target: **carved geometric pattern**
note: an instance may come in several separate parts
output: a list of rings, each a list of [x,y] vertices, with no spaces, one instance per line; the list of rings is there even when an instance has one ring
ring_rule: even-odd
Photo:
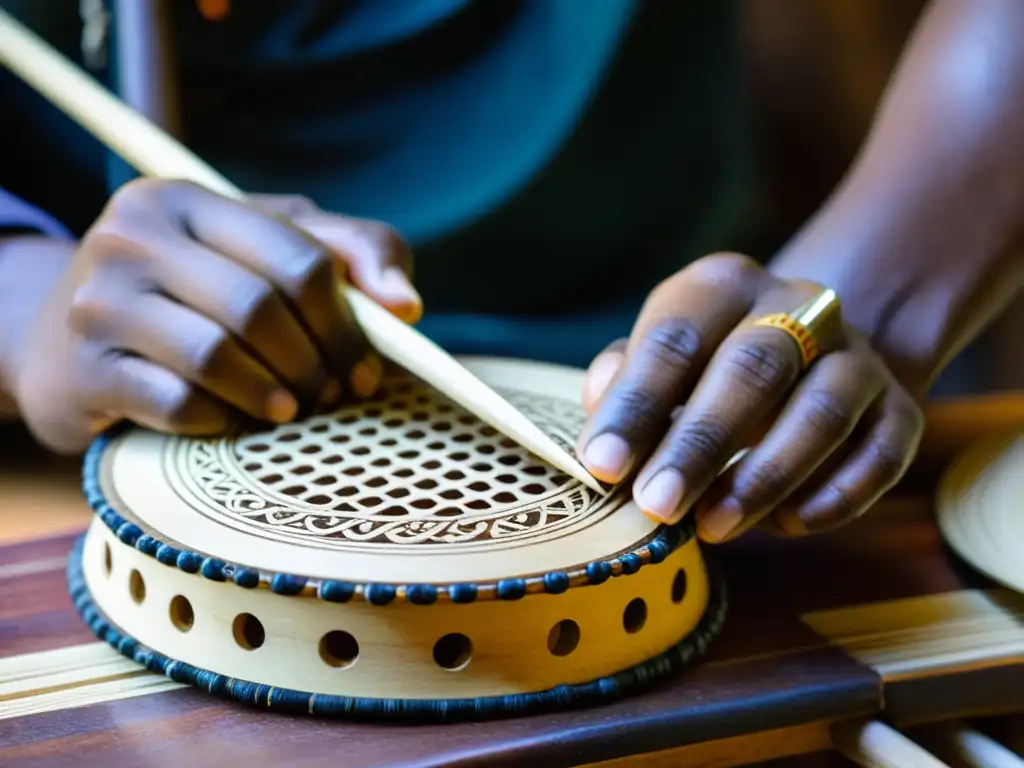
[[[455,403],[406,374],[389,376],[373,399],[344,406],[330,414],[314,416],[300,424],[279,426],[264,432],[209,440],[169,440],[164,463],[169,482],[179,497],[208,516],[274,539],[301,541],[337,549],[430,545],[452,546],[519,541],[537,536],[551,537],[568,527],[576,528],[604,505],[604,500],[581,483],[540,460]],[[586,415],[577,402],[504,388],[500,393],[569,451]]]

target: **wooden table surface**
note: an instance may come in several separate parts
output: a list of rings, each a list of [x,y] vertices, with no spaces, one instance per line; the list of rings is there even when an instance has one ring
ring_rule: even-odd
[[[889,673],[869,654],[821,629],[836,624],[833,612],[908,601],[944,601],[988,593],[994,587],[957,560],[943,544],[934,522],[930,488],[944,465],[963,445],[995,428],[1024,423],[1024,401],[1014,395],[945,403],[931,411],[925,450],[909,481],[861,521],[841,533],[797,542],[752,535],[708,553],[726,568],[731,604],[727,625],[706,659],[691,670],[645,694],[593,709],[495,722],[416,727],[324,722],[252,711],[185,688],[15,717],[2,717],[5,704],[0,673],[0,766],[187,766],[267,762],[274,765],[414,766],[599,765],[609,768],[635,764],[629,758],[646,754],[650,765],[742,765],[774,757],[811,754],[831,749],[831,723],[883,713],[895,723],[922,723],[954,716],[1024,711],[1024,652],[957,673],[955,684],[938,685],[929,677]],[[74,610],[66,592],[64,562],[73,540],[90,518],[78,488],[78,461],[48,458],[15,429],[2,434],[0,537],[0,666],[25,654],[95,643]],[[901,638],[911,631],[940,636],[944,626],[887,626],[885,637]]]

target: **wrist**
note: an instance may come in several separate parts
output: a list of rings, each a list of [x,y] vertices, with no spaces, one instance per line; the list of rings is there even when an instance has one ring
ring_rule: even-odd
[[[18,414],[17,396],[19,372],[33,326],[62,277],[66,274],[75,253],[75,243],[67,240],[31,234],[0,236],[0,418],[9,418]]]
[[[907,389],[922,397],[943,368],[1009,304],[1024,283],[1024,240],[1005,241],[993,247],[967,247],[954,259],[947,248],[935,247],[935,229],[904,213],[881,214],[876,208],[869,222],[860,212],[840,206],[824,212],[775,258],[768,269],[781,278],[813,280],[835,291],[841,300],[844,321],[864,335]]]

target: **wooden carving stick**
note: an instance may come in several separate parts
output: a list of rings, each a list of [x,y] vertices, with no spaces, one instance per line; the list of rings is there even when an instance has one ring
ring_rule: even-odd
[[[189,150],[126,105],[7,12],[0,10],[0,62],[142,173],[152,177],[189,180],[231,199],[245,200],[244,194]],[[345,295],[368,341],[382,354],[413,373],[539,457],[600,493],[606,492],[600,483],[569,453],[517,409],[430,340],[395,317],[352,286],[344,286]]]

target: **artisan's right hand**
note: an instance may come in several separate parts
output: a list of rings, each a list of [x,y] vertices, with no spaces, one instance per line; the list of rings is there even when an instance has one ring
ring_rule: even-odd
[[[80,452],[98,431],[116,421],[128,420],[159,431],[193,435],[219,434],[244,417],[264,422],[286,423],[307,407],[330,405],[343,395],[369,396],[380,382],[381,366],[359,329],[339,288],[344,278],[408,322],[419,316],[419,299],[409,281],[410,251],[392,229],[379,223],[327,214],[301,198],[264,198],[248,204],[232,201],[189,183],[145,180],[131,183],[117,193],[79,245],[65,277],[30,324],[16,372],[16,397],[23,417],[41,442],[60,452]]]

